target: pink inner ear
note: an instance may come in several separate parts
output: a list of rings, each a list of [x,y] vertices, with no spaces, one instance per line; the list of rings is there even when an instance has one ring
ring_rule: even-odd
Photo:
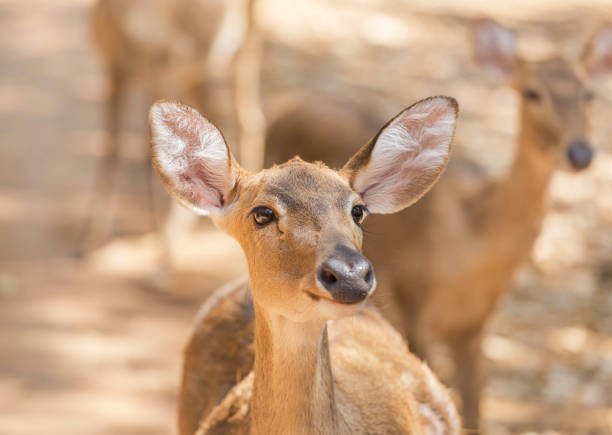
[[[224,204],[224,196],[220,191],[210,187],[212,181],[209,172],[204,168],[194,166],[190,166],[184,173],[179,176],[180,180],[187,186],[192,193],[193,199],[197,206],[203,208],[212,207],[221,208]]]
[[[174,184],[176,190],[174,193],[201,212],[205,213],[224,205],[224,195],[230,187],[229,155],[223,137],[214,126],[193,109],[175,103],[159,103],[152,110],[152,126],[154,151],[159,170]]]
[[[357,174],[354,184],[355,188],[360,192],[368,208],[375,213],[390,213],[407,206],[423,194],[446,164],[451,139],[453,134],[456,115],[455,107],[446,98],[433,98],[419,103],[401,114],[386,127],[379,135],[367,166]]]

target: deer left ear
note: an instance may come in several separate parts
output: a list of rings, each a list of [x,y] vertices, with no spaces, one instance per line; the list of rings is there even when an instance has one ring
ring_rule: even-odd
[[[158,101],[151,107],[150,117],[151,142],[153,165],[167,191],[186,207],[201,215],[220,212],[227,206],[230,194],[237,181],[237,173],[241,170],[233,158],[220,131],[193,108],[176,102],[166,101]]]
[[[586,68],[592,76],[598,76],[611,73],[612,71],[612,24],[607,24],[598,31],[593,37],[588,44],[583,58]]]
[[[344,167],[342,171],[348,178],[354,190],[360,194],[370,212],[384,214],[396,212],[414,203],[434,185],[447,165],[458,112],[458,103],[451,97],[432,97],[419,102],[401,112],[384,127],[380,131],[370,143],[359,150]]]

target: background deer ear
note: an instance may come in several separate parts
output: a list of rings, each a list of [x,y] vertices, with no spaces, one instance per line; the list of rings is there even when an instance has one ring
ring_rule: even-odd
[[[476,24],[474,30],[474,56],[477,64],[496,80],[507,83],[511,81],[515,72],[517,60],[515,36],[513,31],[504,27],[492,20],[479,20]]]
[[[370,143],[359,150],[349,161],[342,170],[356,192],[360,194],[367,208],[373,213],[394,213],[412,204],[428,191],[441,175],[447,164],[458,111],[457,101],[449,97],[433,97],[421,101],[404,110],[387,124]]]
[[[221,210],[226,204],[229,194],[234,187],[236,180],[235,174],[237,166],[220,131],[194,109],[180,103],[161,101],[152,106],[149,116],[153,164],[166,190],[184,205],[199,214],[204,215]]]
[[[586,48],[583,60],[587,70],[592,76],[599,76],[611,73],[612,71],[612,24],[607,24],[600,29],[592,38],[589,42]]]

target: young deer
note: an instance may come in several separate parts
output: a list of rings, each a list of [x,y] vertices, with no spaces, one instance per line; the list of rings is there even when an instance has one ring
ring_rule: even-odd
[[[199,319],[200,331],[208,331],[210,369],[204,365],[196,375],[207,379],[210,390],[201,392],[213,403],[227,392],[226,381],[236,384],[236,379],[210,379],[224,363],[235,367],[234,354],[243,337],[236,328],[254,327],[254,372],[238,383],[204,419],[199,433],[313,433],[460,433],[460,422],[447,391],[423,363],[410,354],[401,337],[365,301],[377,285],[370,262],[360,253],[362,241],[361,224],[367,213],[394,213],[414,203],[434,184],[446,166],[457,114],[456,101],[446,97],[434,97],[417,103],[396,116],[338,172],[320,163],[307,163],[298,158],[255,174],[239,167],[219,131],[196,111],[179,103],[159,102],[152,107],[150,114],[154,166],[168,192],[182,204],[197,213],[210,215],[216,225],[239,242],[248,261],[249,281],[214,295]],[[244,298],[250,289],[252,300]]]
[[[110,92],[106,110],[107,126],[109,137],[105,154],[97,170],[92,204],[99,204],[102,212],[106,206],[104,198],[111,193],[118,159],[120,123],[122,117],[128,88],[133,85],[141,86],[150,100],[149,104],[164,95],[180,97],[207,110],[217,123],[223,123],[225,132],[232,131],[240,136],[241,148],[247,150],[245,158],[249,167],[261,166],[256,155],[263,154],[263,141],[265,125],[259,102],[259,79],[261,40],[254,21],[254,0],[98,0],[93,11],[92,27],[95,44],[109,78]],[[104,217],[105,213],[100,213],[90,210],[91,217],[82,236],[81,244],[97,237],[103,222],[96,216]],[[173,232],[178,223],[169,222],[164,230]],[[175,208],[170,216],[178,214]]]
[[[407,337],[412,349],[423,358],[429,355],[431,344],[436,342],[449,345],[456,363],[456,379],[461,395],[466,427],[477,429],[479,420],[480,377],[479,365],[483,332],[495,307],[511,280],[516,267],[528,258],[545,214],[548,185],[554,170],[567,167],[577,171],[589,167],[593,154],[588,141],[589,102],[592,97],[586,72],[597,76],[612,71],[612,28],[605,28],[592,39],[585,54],[583,65],[575,65],[558,58],[536,61],[521,59],[515,54],[514,33],[491,21],[481,21],[476,28],[475,49],[477,61],[487,70],[504,79],[521,94],[520,113],[521,121],[515,160],[507,177],[499,182],[486,185],[476,192],[462,189],[461,182],[466,167],[473,167],[473,163],[455,157],[446,174],[430,194],[409,209],[390,217],[372,219],[369,228],[373,235],[367,242],[366,252],[377,266],[384,291],[378,292],[387,318]],[[368,113],[340,103],[310,96],[306,103],[280,117],[269,129],[267,148],[270,162],[281,162],[297,152],[312,159],[322,159],[334,165],[340,164],[343,151],[351,148],[351,143],[371,134],[372,123]],[[189,402],[204,381],[195,374],[207,357],[200,341],[205,334],[198,326],[187,348],[183,379],[182,404]],[[341,125],[351,125],[347,132],[341,128],[320,128],[331,119],[341,119]],[[247,357],[226,370],[246,370],[250,362]],[[185,404],[180,419],[188,419]],[[243,339],[248,342],[249,336],[243,330]]]

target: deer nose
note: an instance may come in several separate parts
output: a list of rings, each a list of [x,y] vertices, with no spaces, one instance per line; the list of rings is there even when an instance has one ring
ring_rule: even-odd
[[[336,302],[347,304],[357,303],[365,300],[373,288],[375,283],[374,272],[371,264],[365,257],[355,250],[342,245],[337,245],[332,252],[323,262],[318,269],[318,281],[331,295]]]
[[[593,156],[593,152],[590,146],[585,142],[581,140],[575,140],[567,147],[567,156],[573,168],[580,170],[585,168],[589,166],[592,160]]]

